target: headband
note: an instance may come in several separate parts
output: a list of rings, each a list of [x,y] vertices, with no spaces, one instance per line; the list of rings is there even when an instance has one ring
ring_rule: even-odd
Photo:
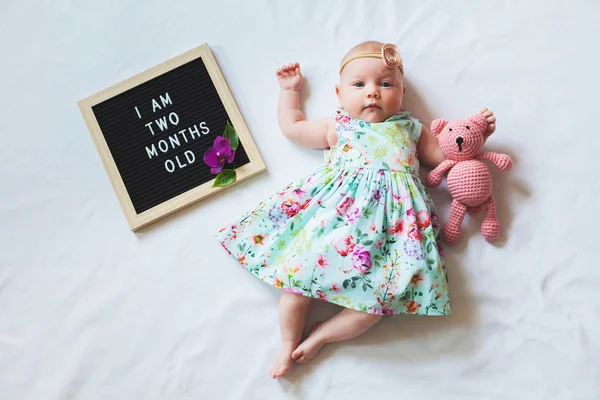
[[[339,72],[340,74],[345,66],[351,61],[358,58],[381,58],[385,65],[390,68],[398,67],[403,75],[403,69],[402,58],[396,45],[387,43],[383,45],[380,52],[370,52],[360,53],[352,56],[345,59],[340,68]]]

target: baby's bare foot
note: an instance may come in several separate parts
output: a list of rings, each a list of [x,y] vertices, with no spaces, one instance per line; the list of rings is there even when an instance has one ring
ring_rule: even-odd
[[[292,352],[296,346],[296,343],[290,342],[283,342],[282,347],[276,356],[272,366],[270,370],[270,374],[273,379],[277,378],[282,376],[289,371],[292,367],[294,361],[291,357]]]
[[[310,332],[308,336],[292,353],[292,357],[296,362],[301,363],[305,363],[312,359],[316,355],[320,349],[325,343],[325,341],[321,334],[321,328],[322,322],[316,322],[311,328]]]

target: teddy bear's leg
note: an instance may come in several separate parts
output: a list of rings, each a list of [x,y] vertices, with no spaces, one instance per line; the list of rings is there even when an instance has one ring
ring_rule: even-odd
[[[500,224],[497,218],[496,211],[495,203],[493,197],[491,196],[485,203],[486,209],[486,213],[484,219],[482,223],[482,233],[486,240],[491,241],[495,240],[500,236],[501,230]]]
[[[460,240],[461,236],[461,225],[465,215],[467,211],[467,207],[461,203],[455,200],[453,200],[451,207],[450,217],[447,223],[444,227],[442,234],[443,239],[447,242],[451,244],[455,244]]]

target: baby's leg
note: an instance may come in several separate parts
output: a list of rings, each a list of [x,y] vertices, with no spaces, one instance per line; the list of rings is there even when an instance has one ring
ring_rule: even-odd
[[[307,362],[315,356],[320,348],[325,344],[350,339],[360,335],[368,330],[381,319],[381,315],[374,315],[346,308],[336,315],[323,323],[313,325],[311,332],[307,338],[292,354],[292,358],[301,363]]]
[[[291,369],[293,362],[291,355],[293,351],[301,341],[306,319],[306,317],[311,298],[296,294],[291,293],[284,291],[281,296],[279,307],[279,321],[282,343],[282,347],[275,359],[270,371],[271,377],[276,378],[282,376]]]

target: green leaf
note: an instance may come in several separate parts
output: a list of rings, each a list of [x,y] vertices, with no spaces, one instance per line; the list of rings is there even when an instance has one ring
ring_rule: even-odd
[[[366,284],[363,283],[362,287],[363,291],[365,291],[366,293],[367,288]]]
[[[369,246],[373,244],[373,240],[368,240],[362,243],[366,246]]]
[[[427,251],[428,253],[432,251],[433,245],[431,241],[430,241],[427,246]]]
[[[356,283],[353,281],[352,280],[351,286],[353,289],[356,288]]]
[[[235,170],[231,169],[225,169],[220,172],[216,176],[213,184],[212,187],[223,187],[229,185],[234,182],[236,181],[237,174]]]
[[[292,222],[290,226],[290,230],[293,231],[294,227],[294,222]]]
[[[232,150],[236,150],[239,144],[239,139],[237,133],[231,124],[227,120],[227,124],[224,131],[223,136],[225,138],[229,140],[230,142],[230,149]]]
[[[353,279],[351,280],[355,281],[360,279],[360,277],[356,276],[351,278]]]
[[[389,170],[390,168],[388,164],[384,162],[382,162],[382,164],[385,168]]]
[[[347,279],[343,281],[343,285],[344,289],[347,289],[349,284],[351,283],[351,280],[349,279]]]

